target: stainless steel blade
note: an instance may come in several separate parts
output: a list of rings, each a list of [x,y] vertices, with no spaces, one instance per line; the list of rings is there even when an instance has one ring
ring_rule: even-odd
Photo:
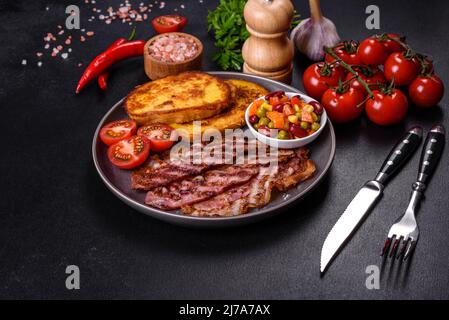
[[[384,189],[383,185],[376,181],[368,181],[362,188],[353,199],[331,230],[328,235],[323,245],[321,255],[320,268],[321,274],[325,271],[329,264],[338,253],[339,251],[351,237],[354,232],[381,195]]]

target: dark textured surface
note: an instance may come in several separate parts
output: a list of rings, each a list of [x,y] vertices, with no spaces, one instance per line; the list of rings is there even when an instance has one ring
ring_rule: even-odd
[[[146,81],[141,61],[137,59],[116,65],[108,92],[102,93],[93,84],[77,97],[72,92],[83,69],[76,66],[79,60],[85,64],[117,37],[128,34],[131,27],[117,22],[108,26],[102,23],[83,21],[85,28],[96,32],[95,37],[82,45],[73,45],[73,55],[67,60],[44,58],[42,69],[36,66],[35,51],[42,51],[42,38],[65,20],[64,3],[52,1],[0,1],[1,72],[0,85],[1,111],[0,126],[3,132],[3,155],[0,161],[1,192],[0,213],[0,297],[5,298],[254,298],[362,298],[384,299],[395,298],[449,298],[449,199],[446,195],[449,187],[448,153],[446,149],[437,172],[430,185],[418,216],[421,238],[410,265],[385,264],[379,290],[366,290],[365,283],[367,265],[382,265],[378,253],[388,228],[405,207],[418,165],[418,153],[389,185],[383,198],[323,278],[319,277],[320,250],[327,233],[363,182],[374,177],[391,146],[408,126],[418,123],[427,129],[435,122],[443,122],[449,130],[446,95],[439,107],[422,113],[412,108],[404,124],[382,129],[363,119],[352,124],[337,127],[337,152],[333,167],[322,185],[288,212],[268,221],[243,228],[211,231],[184,229],[154,220],[132,210],[113,196],[102,183],[92,164],[90,149],[92,136],[97,123],[108,109],[136,85]],[[325,1],[321,4],[326,15],[334,20],[343,38],[361,38],[371,33],[364,26],[366,5],[375,3],[381,7],[381,31],[392,31],[405,34],[416,49],[433,55],[438,73],[449,84],[447,41],[449,6],[446,1]],[[185,1],[186,9],[181,11],[190,18],[186,31],[201,37],[205,45],[205,70],[216,70],[211,58],[214,47],[205,27],[206,8],[214,8],[217,2],[205,0],[203,6],[196,1]],[[70,264],[79,265],[81,272],[81,290],[69,291],[65,288],[65,267]],[[153,33],[147,23],[138,25],[138,35],[147,38]],[[306,1],[296,1],[298,11],[304,16],[308,16]],[[294,75],[302,71],[305,63],[298,56]],[[163,13],[172,10],[178,1],[168,1]],[[296,75],[292,85],[303,88]],[[28,58],[28,67],[20,66],[23,58]],[[91,15],[82,3],[81,14]]]

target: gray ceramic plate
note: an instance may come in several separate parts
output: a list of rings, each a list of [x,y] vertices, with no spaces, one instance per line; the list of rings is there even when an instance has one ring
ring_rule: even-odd
[[[98,137],[101,127],[106,123],[127,117],[122,105],[122,99],[108,111],[100,122],[94,135],[92,149],[94,164],[101,178],[107,187],[120,199],[135,209],[152,217],[168,222],[186,226],[207,227],[221,227],[245,224],[269,217],[281,212],[283,207],[300,200],[312,190],[324,177],[331,165],[334,157],[336,140],[332,123],[328,123],[325,129],[315,141],[308,146],[311,151],[311,159],[316,163],[317,171],[312,178],[283,194],[274,193],[271,202],[265,207],[252,210],[246,214],[233,217],[226,217],[208,218],[187,216],[175,211],[170,212],[157,209],[144,205],[145,192],[135,191],[130,188],[130,171],[120,170],[113,166],[107,158],[107,148]],[[279,82],[256,76],[241,73],[225,72],[209,72],[224,79],[241,79],[251,81],[259,84],[271,91],[283,90],[301,93],[299,90]]]

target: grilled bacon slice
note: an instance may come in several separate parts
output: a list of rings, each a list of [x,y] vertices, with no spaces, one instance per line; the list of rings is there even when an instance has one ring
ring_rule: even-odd
[[[233,187],[247,182],[259,172],[259,165],[226,165],[222,167],[208,171],[203,174],[170,184],[166,187],[159,187],[148,192],[145,199],[145,203],[151,206],[166,210],[173,210],[205,200],[223,192]]]
[[[198,175],[222,165],[225,162],[221,159],[217,162],[206,162],[198,164],[193,163],[193,150],[191,154],[187,154],[185,159],[181,158],[170,159],[170,153],[165,153],[161,156],[157,155],[151,156],[146,165],[135,170],[131,176],[131,183],[132,189],[148,191],[163,186],[167,186],[173,182],[180,181],[189,177]],[[269,161],[269,157],[266,159],[259,159],[257,155],[255,160],[247,157],[244,159],[237,158],[235,147],[231,156],[238,165],[246,163],[265,163]],[[280,149],[277,154],[279,163],[284,162],[295,156],[295,151],[292,150]],[[224,158],[226,150],[223,143],[222,148]],[[247,144],[243,150],[247,151]],[[240,163],[238,160],[242,160]]]
[[[183,179],[190,176],[199,175],[214,166],[206,164],[173,164],[168,161],[155,158],[150,160],[148,166],[142,167],[134,171],[131,176],[131,184],[133,189],[147,191],[162,186],[166,186],[173,182]]]
[[[280,164],[275,168],[264,168],[260,171],[259,175],[246,184],[232,188],[227,191],[208,200],[191,205],[183,206],[181,211],[185,214],[193,216],[234,216],[246,213],[253,207],[262,207],[270,202],[272,191],[275,188],[280,191],[285,191],[297,185],[298,183],[307,179],[313,175],[316,169],[314,163],[306,158],[308,154],[307,149],[300,149],[296,151],[296,156],[288,161]]]
[[[190,205],[183,206],[181,211],[185,214],[204,217],[209,216],[236,216],[247,212],[252,207],[259,207],[269,203],[273,184],[273,176],[263,174],[259,174],[246,184],[232,188],[227,191],[208,200]]]

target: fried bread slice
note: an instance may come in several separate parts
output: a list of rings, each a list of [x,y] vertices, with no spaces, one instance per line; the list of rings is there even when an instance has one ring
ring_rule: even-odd
[[[138,87],[127,96],[124,103],[125,109],[131,119],[135,120],[138,124],[145,124],[158,122],[163,123],[180,123],[204,119],[218,114],[224,109],[228,107],[231,101],[231,92],[228,84],[218,78],[203,72],[196,71],[194,72],[186,72],[147,83]]]
[[[224,80],[231,88],[231,98],[232,100],[229,107],[219,114],[206,119],[201,120],[201,135],[208,129],[213,128],[222,132],[226,129],[232,129],[242,127],[245,123],[245,112],[250,103],[261,96],[268,94],[268,90],[261,86],[255,83],[243,80],[235,79]],[[185,130],[189,135],[192,140],[193,135],[193,122],[185,123],[173,123],[169,124],[176,129]]]

